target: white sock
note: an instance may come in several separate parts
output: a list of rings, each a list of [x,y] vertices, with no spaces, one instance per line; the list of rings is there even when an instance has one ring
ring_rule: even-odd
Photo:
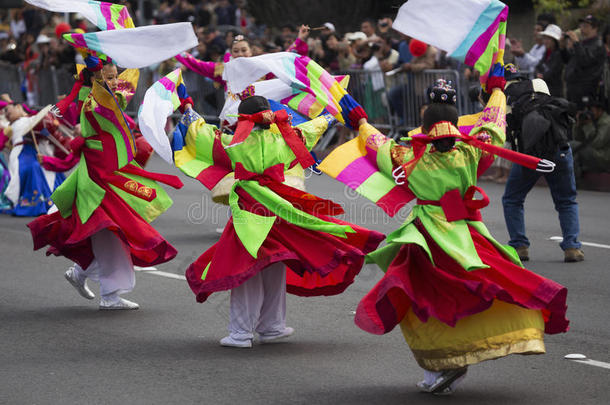
[[[434,371],[424,370],[424,383],[427,385],[431,385],[439,378],[442,373],[443,372],[438,372]]]
[[[112,304],[118,303],[121,299],[118,293],[112,293],[107,295],[102,296],[102,299],[107,302],[107,303]]]
[[[85,275],[83,270],[80,265],[79,265],[75,263],[73,267],[74,269],[74,273],[73,273],[75,277],[80,284],[84,284],[87,278],[87,276]]]

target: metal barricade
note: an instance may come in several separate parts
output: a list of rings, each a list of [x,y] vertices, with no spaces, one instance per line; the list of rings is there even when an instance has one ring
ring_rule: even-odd
[[[185,71],[183,74],[183,79],[191,97],[192,97],[195,103],[195,109],[201,114],[205,116],[218,116],[224,104],[224,89],[212,80],[205,77],[192,71]]]
[[[18,66],[2,62],[0,65],[0,77],[2,78],[0,81],[0,94],[8,93],[12,100],[19,103],[24,101],[23,93],[21,87],[23,80],[23,75]]]
[[[421,126],[421,110],[422,106],[429,103],[427,91],[429,86],[439,79],[444,79],[452,82],[458,94],[456,102],[456,106],[460,115],[465,113],[463,91],[460,85],[460,79],[458,71],[454,70],[438,70],[434,69],[415,73],[411,72],[404,72],[386,75],[386,85],[388,89],[388,100],[391,110],[392,129],[395,136],[417,127]]]
[[[375,71],[363,70],[351,70],[344,73],[350,76],[348,91],[355,100],[359,102],[367,113],[371,124],[380,129],[392,129],[392,124],[389,106],[386,94],[385,74],[379,70]]]

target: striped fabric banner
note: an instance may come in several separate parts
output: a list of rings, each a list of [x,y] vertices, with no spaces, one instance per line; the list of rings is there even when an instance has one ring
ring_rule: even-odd
[[[197,46],[198,42],[191,23],[184,23],[154,25],[116,30],[94,32],[82,34],[74,33],[64,34],[64,38],[76,48],[85,48],[88,52],[97,56],[106,55],[118,66],[126,68],[141,68],[162,62],[186,50]]]
[[[112,30],[126,28],[135,28],[134,23],[126,7],[122,5],[96,1],[92,0],[26,0],[26,2],[33,5],[53,12],[64,13],[79,13],[101,30]]]
[[[391,140],[386,137],[370,124],[360,126],[359,136],[335,149],[318,167],[325,173],[343,183],[379,206],[390,216],[394,216],[399,209],[415,197],[406,184],[401,186],[396,184],[393,177],[387,173],[392,171],[391,164],[383,161],[384,152],[378,155],[377,150],[384,148],[389,148],[392,144]],[[382,168],[388,169],[382,172]]]
[[[498,0],[461,0],[457,1],[435,0],[410,0],[402,5],[393,24],[393,28],[403,33],[447,52],[448,56],[463,62],[479,71],[481,83],[485,85],[491,68],[498,62],[503,64],[508,8],[505,4]]]
[[[341,111],[340,101],[347,93],[340,83],[317,63],[306,56],[300,56],[291,52],[280,52],[252,57],[234,59],[224,65],[223,79],[226,81],[228,90],[233,94],[239,94],[262,77],[272,72],[279,80],[289,87],[290,93],[278,101],[311,118],[315,118],[325,110],[342,123],[344,123]]]
[[[173,160],[172,155],[173,153],[167,136],[165,132],[165,120],[158,117],[166,117],[172,114],[180,105],[180,101],[177,92],[178,88],[184,85],[180,68],[176,69],[153,84],[146,92],[138,113],[138,120],[140,129],[144,137],[157,153],[166,161],[172,165]]]

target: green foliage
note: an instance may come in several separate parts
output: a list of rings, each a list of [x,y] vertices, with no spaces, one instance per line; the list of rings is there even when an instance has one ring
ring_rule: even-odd
[[[563,15],[567,13],[569,9],[574,8],[585,8],[591,5],[592,0],[533,0],[535,10],[539,13],[542,12],[551,12],[557,15]]]

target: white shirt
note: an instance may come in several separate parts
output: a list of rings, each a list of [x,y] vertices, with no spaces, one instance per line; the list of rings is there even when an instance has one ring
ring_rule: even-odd
[[[545,53],[546,49],[544,45],[540,44],[535,44],[530,50],[529,52],[519,57],[515,57],[516,64],[517,64],[521,71],[526,72],[533,74],[535,68],[542,59]]]

